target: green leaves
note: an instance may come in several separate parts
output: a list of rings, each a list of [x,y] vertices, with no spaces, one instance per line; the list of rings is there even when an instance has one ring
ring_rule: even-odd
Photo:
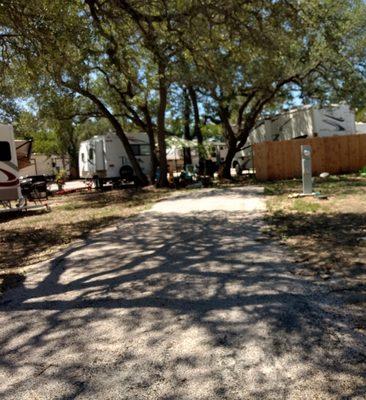
[[[255,0],[250,2],[202,0],[198,2],[177,0],[130,1],[70,0],[13,0],[10,4],[0,3],[0,64],[4,117],[18,113],[17,106],[11,99],[34,98],[42,119],[58,119],[62,117],[53,113],[60,110],[85,116],[71,119],[76,126],[100,117],[90,97],[79,95],[87,91],[101,101],[121,125],[131,129],[146,129],[149,117],[156,128],[160,85],[162,81],[169,88],[167,114],[175,130],[182,131],[180,112],[173,92],[175,87],[194,86],[199,94],[200,108],[215,119],[221,118],[226,138],[243,142],[261,114],[272,112],[291,100],[295,89],[306,101],[338,101],[343,99],[358,107],[365,107],[366,38],[365,30],[366,22],[365,2],[361,0],[309,0],[305,1],[269,0]],[[230,124],[237,124],[236,132],[230,130]],[[158,65],[165,66],[158,73]]]

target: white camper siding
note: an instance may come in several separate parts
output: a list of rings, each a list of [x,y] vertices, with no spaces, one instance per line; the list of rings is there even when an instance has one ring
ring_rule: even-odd
[[[80,147],[79,154],[79,174],[81,178],[91,178],[96,175],[95,160],[95,148],[94,144],[92,140],[88,140],[80,143]]]
[[[356,131],[355,118],[354,111],[350,109],[349,105],[340,105],[338,106],[313,110],[314,126],[314,136],[318,136],[323,137],[330,136],[345,135],[354,134]]]
[[[83,142],[81,142],[79,152],[79,176],[82,178],[87,178],[89,174],[88,167],[87,159],[88,155],[87,146],[87,142],[85,141]]]
[[[133,148],[133,150],[137,160],[139,163],[144,174],[148,176],[151,172],[151,159],[149,141],[148,137],[146,133],[141,132],[128,136],[128,139]],[[127,164],[130,165],[128,158],[127,160]]]
[[[64,164],[60,157],[56,156],[49,156],[42,154],[34,154],[30,160],[30,165],[19,170],[20,176],[45,175],[51,175],[56,174],[59,170],[64,169],[66,170],[68,175],[70,172],[70,162],[68,158],[64,159]]]
[[[313,125],[312,108],[297,110],[286,112],[277,116],[272,119],[271,128],[270,126],[271,134],[271,140],[291,140],[298,137],[305,136],[311,136],[313,131]]]
[[[270,133],[270,127],[271,123],[269,120],[265,119],[266,120],[261,120],[257,125],[257,127],[252,130],[249,136],[247,144],[252,144],[261,142],[269,140],[272,140]]]
[[[105,136],[106,156],[106,178],[116,178],[120,176],[119,172],[122,165],[129,165],[128,159],[122,143],[118,136],[114,134],[108,134]]]
[[[95,165],[96,171],[100,172],[104,172],[106,168],[105,163],[105,148],[104,143],[105,141],[101,138],[95,142]]]
[[[13,129],[11,125],[0,125],[0,201],[9,201],[18,199],[20,196],[20,188],[18,167],[15,144],[14,140]]]
[[[366,134],[366,123],[362,122],[356,122],[356,133],[359,134]]]

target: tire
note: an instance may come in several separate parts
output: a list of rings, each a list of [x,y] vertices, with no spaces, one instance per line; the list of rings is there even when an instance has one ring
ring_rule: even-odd
[[[134,172],[131,166],[127,165],[125,165],[121,167],[119,171],[120,177],[122,180],[130,182],[134,180]]]

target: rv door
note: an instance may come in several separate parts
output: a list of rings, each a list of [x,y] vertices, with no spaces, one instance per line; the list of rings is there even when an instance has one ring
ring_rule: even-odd
[[[97,140],[95,144],[95,159],[96,171],[103,171],[106,169],[105,166],[105,158],[104,145],[103,140]]]

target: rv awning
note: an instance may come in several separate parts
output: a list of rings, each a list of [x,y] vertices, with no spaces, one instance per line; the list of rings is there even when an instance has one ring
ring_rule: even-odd
[[[32,140],[15,140],[15,144],[17,157],[18,165],[18,169],[21,169],[26,167],[32,163],[30,161],[32,149]]]

